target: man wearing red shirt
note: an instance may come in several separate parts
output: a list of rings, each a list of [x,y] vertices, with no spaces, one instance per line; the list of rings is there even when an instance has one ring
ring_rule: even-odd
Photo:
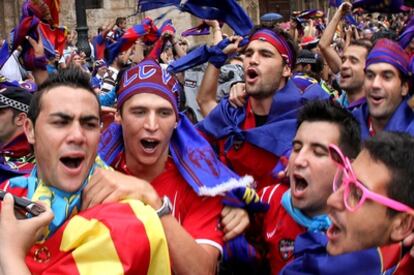
[[[357,122],[350,113],[343,109],[338,104],[324,101],[316,101],[305,105],[299,114],[297,131],[292,143],[292,151],[288,165],[290,188],[283,184],[272,185],[264,188],[261,195],[261,199],[269,204],[270,208],[264,215],[262,222],[262,231],[261,235],[267,250],[267,257],[273,274],[277,274],[285,264],[292,260],[295,238],[300,234],[306,231],[325,231],[330,224],[327,214],[326,200],[332,192],[332,184],[337,166],[330,158],[328,150],[329,143],[337,145],[351,157],[355,157],[359,151],[360,142],[359,127]]]
[[[223,178],[223,165],[219,162],[209,144],[201,138],[188,120],[178,112],[177,101],[177,82],[154,61],[147,59],[126,71],[121,80],[118,95],[118,112],[116,116],[116,123],[112,124],[102,136],[100,147],[100,156],[117,170],[150,182],[154,190],[140,190],[139,186],[125,186],[114,184],[101,184],[86,190],[86,201],[90,201],[92,206],[95,202],[108,201],[125,197],[137,197],[145,201],[150,197],[159,201],[159,208],[163,208],[167,201],[171,201],[171,208],[161,219],[167,236],[172,262],[172,269],[177,274],[213,274],[216,270],[217,261],[222,250],[223,234],[218,228],[222,205],[219,197],[206,197],[204,191],[210,180],[204,180],[199,176],[204,173],[213,181],[220,183],[227,180]],[[199,143],[195,146],[193,142],[196,138]],[[186,133],[185,138],[178,141]]]
[[[271,172],[278,160],[289,148],[295,132],[297,110],[308,100],[317,99],[325,99],[330,96],[321,88],[310,90],[303,94],[289,78],[296,61],[296,46],[288,34],[279,29],[259,28],[252,31],[249,42],[244,52],[245,56],[243,63],[245,79],[244,85],[247,102],[242,108],[234,108],[228,99],[221,100],[205,119],[198,124],[199,129],[217,150],[220,159],[240,175],[252,175],[258,184],[258,190],[275,182]],[[206,71],[206,75],[217,69],[210,63]],[[203,80],[203,85],[208,82]]]

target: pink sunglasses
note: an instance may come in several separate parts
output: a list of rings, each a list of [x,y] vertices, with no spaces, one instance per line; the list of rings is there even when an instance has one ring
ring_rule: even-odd
[[[335,144],[331,144],[329,147],[329,152],[332,160],[337,164],[339,169],[337,171],[333,183],[333,191],[336,192],[343,184],[344,188],[344,203],[347,209],[352,212],[356,211],[364,203],[366,199],[370,199],[394,210],[401,212],[406,212],[410,214],[414,214],[414,211],[411,207],[382,195],[373,192],[368,189],[359,181],[357,179],[351,165],[350,161]]]

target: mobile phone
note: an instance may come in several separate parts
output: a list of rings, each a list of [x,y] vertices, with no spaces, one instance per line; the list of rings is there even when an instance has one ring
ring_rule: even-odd
[[[13,195],[14,201],[14,208],[18,211],[25,215],[26,217],[37,216],[46,211],[45,207],[37,203],[31,201],[27,199],[19,197]],[[0,191],[0,200],[3,200],[6,193],[5,191]]]

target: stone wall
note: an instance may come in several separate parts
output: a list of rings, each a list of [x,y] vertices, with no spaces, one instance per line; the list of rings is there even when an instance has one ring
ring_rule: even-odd
[[[19,20],[20,7],[22,2],[22,0],[0,0],[0,39],[3,39],[8,38],[8,34],[17,24]]]

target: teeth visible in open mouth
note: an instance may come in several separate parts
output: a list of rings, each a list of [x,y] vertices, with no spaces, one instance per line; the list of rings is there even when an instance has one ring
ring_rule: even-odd
[[[141,144],[145,147],[143,148],[150,149],[154,149],[159,143],[159,141],[153,140],[152,140],[145,139],[141,140]]]
[[[375,100],[380,100],[383,98],[378,96],[377,96],[373,96],[371,97]]]
[[[62,157],[60,160],[64,165],[70,168],[75,168],[79,167],[83,160],[83,158],[81,157]]]

